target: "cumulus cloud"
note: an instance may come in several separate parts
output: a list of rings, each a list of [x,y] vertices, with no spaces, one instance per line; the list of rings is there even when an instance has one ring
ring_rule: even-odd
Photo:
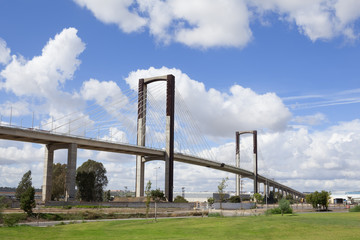
[[[292,121],[295,123],[305,125],[310,125],[315,126],[313,125],[318,125],[326,121],[327,119],[325,115],[321,113],[317,113],[313,115],[301,116],[296,116]]]
[[[13,115],[19,114],[26,115],[35,111],[37,116],[44,115],[56,119],[76,110],[84,103],[77,94],[70,93],[63,91],[66,81],[72,80],[74,73],[78,68],[81,62],[78,57],[85,50],[85,45],[77,35],[77,29],[73,28],[68,28],[63,30],[53,38],[49,39],[48,43],[43,47],[41,55],[35,56],[28,61],[21,56],[12,55],[12,60],[0,73],[0,77],[2,81],[0,84],[0,89],[13,93],[22,100],[16,103],[10,103],[2,104],[0,108],[8,111],[12,107]],[[41,126],[44,123],[44,116],[42,120]]]
[[[82,96],[85,100],[95,100],[97,104],[104,106],[119,98],[121,98],[123,95],[120,88],[119,87],[115,82],[111,81],[106,82],[106,81],[101,82],[98,80],[94,79],[90,79],[90,80],[84,82],[80,91],[80,92]],[[101,95],[99,91],[103,92],[102,93]]]
[[[252,40],[252,32],[250,27],[251,21],[266,18],[267,13],[276,14],[280,20],[297,26],[299,31],[313,41],[320,39],[330,39],[342,35],[349,39],[357,39],[359,34],[355,32],[354,23],[359,19],[360,14],[357,10],[360,6],[359,0],[296,0],[292,1],[280,0],[271,0],[267,1],[257,0],[199,0],[195,1],[173,0],[124,0],[120,1],[110,0],[100,2],[93,0],[74,0],[77,4],[90,10],[96,18],[105,23],[117,24],[121,30],[127,33],[138,31],[146,27],[149,31],[158,41],[166,43],[177,42],[193,47],[201,48],[222,47],[244,47]]]
[[[85,49],[85,45],[77,35],[77,30],[73,28],[69,28],[56,35],[54,39],[50,39],[46,46],[43,48],[41,56],[36,56],[32,59],[28,61],[20,57],[14,55],[12,60],[0,74],[5,80],[2,87],[7,91],[11,91],[18,96],[28,96],[45,97],[49,98],[56,93],[59,88],[67,80],[72,79],[75,70],[79,67],[80,61],[77,57]]]
[[[309,132],[304,126],[297,129],[289,129],[283,132],[268,132],[260,131],[258,134],[258,144],[259,174],[272,178],[279,182],[301,191],[309,191],[325,189],[330,190],[337,189],[352,190],[354,184],[346,185],[350,180],[356,182],[360,181],[358,174],[360,168],[357,163],[360,152],[358,147],[360,143],[360,119],[347,122],[343,122],[322,131]],[[252,171],[252,146],[251,137],[245,137],[241,139],[241,167],[246,169]],[[229,164],[235,164],[235,143],[229,143],[218,147],[213,151],[219,160]],[[231,159],[228,163],[225,161]]]
[[[169,74],[173,74],[176,79],[176,87],[193,117],[197,124],[203,132],[210,136],[225,137],[233,136],[235,130],[239,130],[260,129],[265,128],[276,131],[283,130],[286,128],[287,124],[291,117],[291,113],[284,105],[279,97],[275,93],[258,94],[250,89],[237,85],[232,86],[228,92],[221,92],[215,89],[207,89],[203,83],[192,79],[180,70],[163,67],[159,69],[151,68],[144,70],[138,70],[130,73],[125,80],[133,90],[137,90],[138,79]]]
[[[287,22],[294,23],[298,26],[299,31],[308,37],[313,41],[320,39],[331,39],[338,36],[343,35],[347,38],[352,39],[357,37],[355,33],[353,24],[360,16],[359,11],[356,11],[360,5],[359,1],[353,0],[340,0],[336,1],[328,0],[296,0],[292,1],[280,0],[271,0],[267,1],[255,0],[250,0],[248,4],[256,7],[258,13],[262,14],[267,12],[272,13],[277,13],[280,19]]]
[[[7,45],[5,41],[1,38],[0,39],[0,64],[6,65],[9,61],[10,63],[11,58],[10,53],[11,52],[9,48],[7,48]]]
[[[149,1],[145,0],[102,1],[101,3],[91,0],[73,0],[78,4],[91,10],[96,18],[105,23],[112,23],[116,24],[125,32],[131,32],[138,31],[146,26],[154,37],[163,42],[168,43],[172,41],[179,42],[189,46],[204,48],[220,46],[237,47],[243,47],[252,39],[252,33],[249,26],[249,13],[244,0],[231,1],[213,0],[184,1],[180,0],[170,0],[166,1],[154,0]]]
[[[74,0],[77,4],[88,9],[93,13],[96,18],[105,23],[113,23],[117,24],[120,29],[127,33],[140,30],[146,23],[148,21],[144,18],[140,17],[135,8],[134,7],[134,0],[105,0],[101,1],[93,0]],[[134,8],[133,10],[130,9]]]
[[[180,0],[158,1],[148,1],[138,0],[140,7],[148,12],[150,21],[149,28],[151,33],[157,38],[164,41],[171,39],[189,46],[204,48],[219,46],[227,46],[244,47],[251,39],[252,33],[249,27],[249,14],[244,1],[228,1],[214,0],[184,1]]]

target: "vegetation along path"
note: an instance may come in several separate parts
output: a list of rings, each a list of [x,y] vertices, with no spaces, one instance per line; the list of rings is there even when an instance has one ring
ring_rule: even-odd
[[[248,239],[324,239],[328,240],[335,239],[359,239],[360,233],[360,212],[352,213],[321,213],[294,215],[280,215],[241,217],[221,217],[170,219],[161,219],[157,222],[150,220],[128,221],[94,222],[78,224],[62,225],[42,228],[26,226],[10,227],[0,227],[0,233],[1,239],[113,239]]]

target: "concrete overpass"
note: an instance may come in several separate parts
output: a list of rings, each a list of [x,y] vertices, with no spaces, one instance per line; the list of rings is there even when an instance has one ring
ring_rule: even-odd
[[[43,192],[42,197],[43,201],[49,201],[51,197],[52,175],[53,155],[55,150],[60,149],[68,149],[68,167],[66,187],[66,200],[72,200],[75,196],[75,182],[76,168],[77,148],[84,149],[110,152],[142,156],[146,156],[144,161],[159,160],[165,160],[165,151],[161,150],[127,144],[117,143],[85,138],[77,136],[73,136],[41,130],[24,128],[20,128],[5,126],[0,126],[0,139],[34,143],[42,144],[46,145],[44,165],[43,188]],[[174,153],[174,160],[180,162],[206,167],[240,175],[246,178],[254,179],[254,173],[244,169],[218,162],[193,156],[186,155],[179,153]],[[270,187],[284,195],[289,194],[299,198],[304,198],[304,194],[273,180],[257,174],[258,183],[264,183],[264,191],[270,191]]]

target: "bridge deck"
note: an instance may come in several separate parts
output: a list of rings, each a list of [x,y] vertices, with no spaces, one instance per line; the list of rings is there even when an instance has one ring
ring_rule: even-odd
[[[66,135],[58,133],[54,133],[47,131],[33,129],[19,128],[4,126],[0,126],[0,139],[10,140],[43,144],[49,144],[58,145],[74,143],[77,144],[77,147],[83,149],[121,153],[126,154],[146,156],[150,160],[164,160],[165,151],[161,150],[133,145],[103,141],[95,139],[82,138],[82,137]],[[200,158],[179,153],[174,153],[174,160],[180,162],[206,167],[240,175],[243,177],[253,179],[255,175],[250,171],[214,161]],[[264,183],[280,188],[287,192],[295,194],[304,198],[304,194],[270,179],[260,175],[258,175],[258,181]]]

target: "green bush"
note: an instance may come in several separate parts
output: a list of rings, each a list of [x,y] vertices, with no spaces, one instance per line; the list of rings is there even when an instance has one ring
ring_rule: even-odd
[[[240,196],[233,196],[231,197],[230,197],[228,201],[231,203],[240,203],[241,201]]]
[[[64,220],[64,217],[62,215],[50,213],[40,213],[39,216],[39,218],[52,221],[57,221]]]
[[[278,206],[277,208],[268,209],[265,213],[266,215],[275,214],[281,214],[281,210]],[[284,214],[292,214],[293,212],[292,208],[287,209],[285,212],[284,210]]]
[[[176,198],[174,200],[175,203],[188,203],[188,201],[183,197],[178,195],[177,197],[176,195]]]
[[[349,212],[360,212],[360,205],[358,205],[354,207],[349,209]]]
[[[9,214],[7,214],[3,216],[3,222],[4,226],[11,227],[15,226],[19,223],[20,219],[17,215]]]
[[[19,222],[17,218],[15,217],[5,215],[3,218],[3,222],[4,226],[11,227],[16,226],[18,223]]]

